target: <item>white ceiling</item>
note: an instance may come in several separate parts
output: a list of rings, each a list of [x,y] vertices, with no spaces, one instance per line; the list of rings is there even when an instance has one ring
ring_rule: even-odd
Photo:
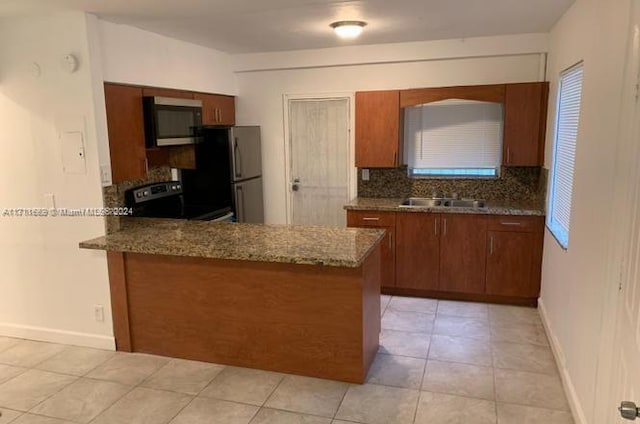
[[[372,44],[526,33],[547,32],[575,0],[257,0],[0,0],[0,17],[68,10],[79,10],[93,13],[106,20],[130,25],[171,37],[232,53],[262,52],[333,47],[354,44]],[[363,20],[369,23],[360,39],[348,42],[337,40],[328,25],[335,20]]]

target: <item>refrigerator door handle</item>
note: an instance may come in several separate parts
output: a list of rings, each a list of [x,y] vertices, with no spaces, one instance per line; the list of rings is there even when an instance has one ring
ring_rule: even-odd
[[[238,137],[234,137],[234,173],[236,178],[241,178],[242,176],[242,163],[241,158],[240,151],[238,147]]]
[[[244,222],[244,216],[245,218],[244,209],[244,193],[241,185],[237,185],[239,186],[236,186],[236,211],[238,218],[238,222]]]

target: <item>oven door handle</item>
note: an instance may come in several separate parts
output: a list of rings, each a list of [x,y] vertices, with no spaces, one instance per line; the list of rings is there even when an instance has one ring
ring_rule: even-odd
[[[223,222],[231,220],[232,217],[233,219],[234,213],[232,212],[230,212],[226,214],[217,218],[211,220],[210,222]]]

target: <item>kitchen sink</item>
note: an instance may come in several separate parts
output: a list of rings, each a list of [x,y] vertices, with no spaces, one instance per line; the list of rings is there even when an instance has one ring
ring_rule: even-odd
[[[484,200],[466,199],[451,199],[443,201],[443,206],[448,207],[456,207],[477,208],[482,208],[486,207],[486,203]]]
[[[434,198],[406,198],[400,206],[403,207],[434,207],[443,206],[443,202],[448,199]]]
[[[404,200],[399,206],[405,208],[420,208],[443,207],[478,208],[476,209],[486,208],[486,200],[470,199],[437,198],[422,198],[412,197]]]

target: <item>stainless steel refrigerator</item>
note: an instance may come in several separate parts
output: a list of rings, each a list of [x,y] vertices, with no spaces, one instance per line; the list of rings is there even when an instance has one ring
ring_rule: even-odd
[[[260,127],[253,126],[222,127],[203,127],[198,130],[198,141],[195,146],[196,158],[196,170],[182,170],[181,174],[186,208],[202,208],[206,210],[234,210],[236,222],[257,223],[264,223],[263,191],[261,171],[261,152]]]

